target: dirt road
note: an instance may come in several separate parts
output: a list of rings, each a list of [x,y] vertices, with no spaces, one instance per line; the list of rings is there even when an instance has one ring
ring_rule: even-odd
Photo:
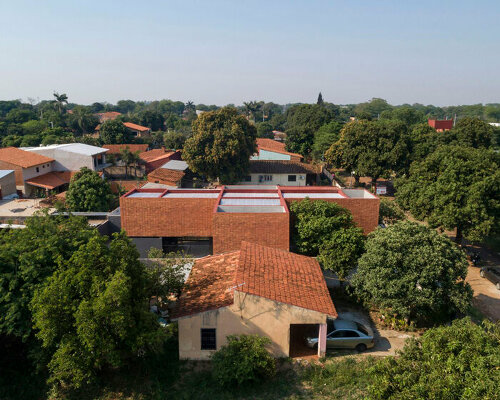
[[[495,285],[488,280],[480,277],[480,268],[476,267],[469,267],[468,274],[466,280],[471,286],[474,292],[473,304],[488,318],[493,321],[500,321],[500,291],[496,289]]]

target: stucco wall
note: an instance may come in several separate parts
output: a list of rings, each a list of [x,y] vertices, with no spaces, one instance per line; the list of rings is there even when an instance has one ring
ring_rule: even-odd
[[[2,198],[4,198],[11,195],[16,194],[16,189],[15,172],[13,171],[8,174],[0,178],[0,186],[1,194]]]
[[[252,160],[291,160],[291,156],[286,154],[279,153],[261,149],[258,155],[251,157]]]
[[[54,171],[79,171],[82,167],[86,167],[92,170],[95,170],[94,164],[92,156],[86,155],[65,151],[60,149],[48,148],[38,148],[34,149],[30,149],[30,151],[55,159],[54,166]]]
[[[261,297],[235,291],[234,305],[178,319],[179,333],[179,355],[181,359],[208,359],[213,352],[209,350],[201,350],[201,328],[215,328],[217,349],[226,344],[226,336],[234,334],[256,334],[269,337],[273,343],[269,349],[275,357],[285,357],[289,355],[290,337],[290,324],[326,324],[327,315],[318,312],[274,301]]]

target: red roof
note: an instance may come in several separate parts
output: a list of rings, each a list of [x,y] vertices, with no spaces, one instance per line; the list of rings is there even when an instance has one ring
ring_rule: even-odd
[[[127,148],[132,152],[137,152],[135,151],[144,152],[148,149],[149,145],[147,144],[106,144],[102,146],[102,147],[109,150],[110,151],[106,154],[120,154],[120,150]]]
[[[122,114],[120,112],[116,112],[112,111],[111,112],[107,112],[99,113],[96,114],[100,122],[104,122],[109,120],[113,120]]]
[[[330,296],[319,264],[314,258],[303,256],[286,251],[242,241],[242,250],[221,255],[205,257],[196,261],[192,269],[174,314],[176,318],[187,316],[231,305],[234,301],[233,290],[262,297],[279,302],[326,314],[330,316],[337,317],[337,313]]]
[[[279,153],[297,157],[302,158],[304,157],[300,154],[296,153],[292,153],[285,150],[285,144],[272,139],[262,138],[258,138],[257,141],[257,146],[259,151],[261,150],[265,150]]]
[[[5,148],[0,148],[0,161],[2,161],[25,168],[36,166],[41,164],[53,162],[54,159],[32,152],[23,150],[13,147],[9,147]]]
[[[130,129],[140,131],[142,132],[151,130],[149,129],[151,128],[146,127],[136,124],[129,122],[123,122],[124,126]]]
[[[175,153],[172,151],[166,151],[163,149],[154,149],[152,150],[143,152],[139,154],[139,156],[143,161],[147,162],[151,162],[161,158],[168,157]]]
[[[49,172],[45,174],[26,180],[25,182],[33,186],[41,187],[47,189],[51,190],[63,185],[69,183],[72,177],[76,172],[70,171],[64,171],[60,172]]]
[[[132,189],[136,189],[140,188],[146,184],[148,182],[142,181],[132,181],[128,180],[130,181],[109,181],[112,193],[119,193],[119,188],[124,193],[126,193],[132,190]]]
[[[451,130],[453,127],[453,121],[452,119],[446,120],[442,120],[428,119],[428,125],[432,127],[437,130]]]
[[[158,183],[162,183],[173,186],[177,186],[178,184],[185,175],[186,174],[182,171],[169,169],[160,167],[151,172],[148,176],[148,181]]]

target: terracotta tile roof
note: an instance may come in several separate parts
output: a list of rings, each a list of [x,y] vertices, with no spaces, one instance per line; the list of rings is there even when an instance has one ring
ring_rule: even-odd
[[[146,127],[136,124],[129,122],[123,122],[124,126],[130,129],[137,130],[142,132],[143,131],[148,131],[151,129],[147,127]]]
[[[53,162],[54,159],[32,152],[23,150],[13,147],[8,147],[0,149],[0,161],[2,161],[26,168],[36,166],[41,164]]]
[[[178,184],[185,175],[183,171],[168,169],[160,167],[151,172],[148,176],[148,181],[158,183],[162,183],[173,186],[177,186]]]
[[[303,158],[302,154],[288,152],[285,148],[285,143],[276,141],[276,140],[264,138],[258,138],[257,140],[257,144],[258,150],[265,150],[289,155],[294,156],[301,158]]]
[[[45,174],[26,180],[25,182],[33,186],[45,188],[51,190],[70,182],[72,177],[76,172],[70,171],[65,171],[61,172],[49,172]]]
[[[250,160],[250,167],[249,172],[256,174],[315,174],[320,173],[319,167],[316,167],[315,165],[303,163],[296,161],[274,160]]]
[[[100,122],[104,122],[109,120],[113,120],[117,118],[118,116],[123,115],[119,112],[116,112],[113,111],[109,112],[97,113],[96,115]]]
[[[133,189],[137,189],[140,188],[146,184],[148,182],[142,181],[110,181],[111,191],[114,193],[119,193],[119,190],[121,186],[121,191],[126,193]]]
[[[163,149],[154,149],[152,150],[143,152],[139,154],[139,156],[143,161],[147,162],[151,162],[159,159],[162,158],[171,156],[171,155],[175,153],[171,151],[166,151]]]
[[[192,269],[174,313],[174,318],[191,315],[233,304],[233,289],[279,302],[326,314],[336,318],[337,314],[330,296],[320,267],[317,261],[313,258],[292,253],[285,250],[276,249],[247,242],[242,242],[242,246],[240,251],[214,256],[210,256],[196,261]]]
[[[238,265],[240,250],[222,255],[210,256],[196,260],[173,314],[174,318],[190,315],[223,307],[233,304],[233,294],[230,288],[234,286],[235,278],[235,273]]]
[[[131,152],[135,152],[137,151],[142,152],[146,152],[149,146],[148,144],[106,144],[102,146],[102,147],[109,150],[110,151],[106,154],[119,154],[122,149],[128,148]]]

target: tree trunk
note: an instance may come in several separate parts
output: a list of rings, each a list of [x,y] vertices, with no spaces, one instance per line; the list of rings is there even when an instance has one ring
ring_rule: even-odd
[[[458,225],[456,229],[456,233],[455,242],[459,245],[461,245],[462,244],[463,236],[462,228],[459,226]]]
[[[374,194],[376,194],[377,178],[372,178],[371,181],[371,188]]]
[[[360,185],[360,176],[356,174],[354,175],[355,181],[354,187],[355,185],[355,187],[359,187]]]

